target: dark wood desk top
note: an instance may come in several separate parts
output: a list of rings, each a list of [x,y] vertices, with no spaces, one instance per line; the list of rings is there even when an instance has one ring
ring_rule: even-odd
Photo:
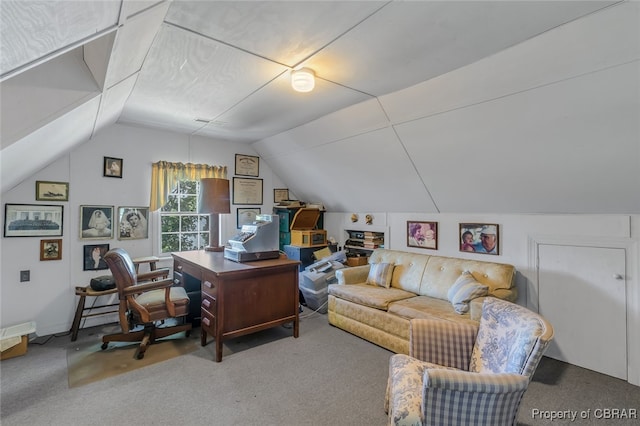
[[[288,259],[284,254],[278,259],[271,259],[248,262],[241,263],[225,259],[223,252],[213,252],[202,250],[196,250],[171,253],[173,257],[192,264],[198,267],[203,268],[218,275],[227,273],[249,271],[265,268],[272,268],[291,265],[298,265],[300,261]]]

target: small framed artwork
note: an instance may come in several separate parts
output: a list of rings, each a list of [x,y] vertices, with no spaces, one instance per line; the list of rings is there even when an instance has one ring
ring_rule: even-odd
[[[237,208],[237,228],[240,229],[244,225],[253,223],[255,220],[257,215],[261,214],[261,208]]]
[[[407,246],[412,247],[428,249],[437,249],[438,233],[438,222],[420,221],[407,221]]]
[[[118,240],[125,240],[144,239],[148,238],[148,220],[147,222],[149,207],[119,207],[118,212]]]
[[[459,246],[461,252],[471,252],[496,255],[499,255],[499,228],[498,224],[475,223],[459,223]]]
[[[108,265],[106,263],[104,259],[104,255],[109,251],[109,244],[99,244],[95,245],[83,245],[83,270],[87,271],[92,270],[101,270],[108,269]]]
[[[243,176],[252,176],[256,177],[259,176],[259,157],[250,155],[236,154],[235,157],[235,174]]]
[[[277,189],[274,189],[274,203],[279,203],[285,200],[289,200],[289,193],[288,189],[279,188],[275,188]]]
[[[112,206],[90,206],[84,205],[80,207],[80,239],[111,239],[114,235],[113,219],[114,207]]]
[[[241,178],[233,177],[233,204],[242,205],[263,205],[263,179],[245,178]]]
[[[122,178],[123,168],[123,158],[105,157],[104,156],[103,176],[106,177]]]
[[[57,260],[62,260],[62,239],[49,239],[47,240],[40,240],[40,261]]]
[[[69,183],[67,182],[36,181],[36,201],[68,201],[69,193]]]
[[[5,206],[5,210],[4,237],[51,236],[62,236],[63,232],[63,205],[58,205],[7,204]]]

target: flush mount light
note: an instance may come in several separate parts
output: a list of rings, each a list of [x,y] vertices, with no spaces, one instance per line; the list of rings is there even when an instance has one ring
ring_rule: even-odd
[[[301,68],[301,69],[292,71],[291,76],[291,84],[293,89],[299,92],[309,92],[313,90],[315,86],[315,75],[314,71],[308,68]]]

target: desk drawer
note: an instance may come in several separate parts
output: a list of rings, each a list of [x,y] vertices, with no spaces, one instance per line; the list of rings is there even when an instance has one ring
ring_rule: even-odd
[[[216,282],[209,279],[205,276],[204,280],[202,282],[202,287],[201,285],[202,293],[205,294],[209,295],[216,299],[218,292],[218,286]]]
[[[215,298],[210,296],[205,293],[202,293],[202,302],[201,307],[204,311],[205,310],[214,315],[217,313],[217,302]]]
[[[210,312],[202,308],[201,327],[204,331],[208,334],[212,336],[216,336],[216,319],[214,315]]]

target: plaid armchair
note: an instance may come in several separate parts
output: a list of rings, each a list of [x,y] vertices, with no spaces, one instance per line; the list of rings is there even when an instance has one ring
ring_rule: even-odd
[[[494,298],[487,298],[484,302],[479,325],[453,323],[439,320],[413,319],[410,323],[410,355],[396,354],[390,358],[389,373],[385,409],[388,413],[390,425],[514,425],[521,399],[542,356],[553,336],[553,327],[541,316],[523,307],[510,302]]]

